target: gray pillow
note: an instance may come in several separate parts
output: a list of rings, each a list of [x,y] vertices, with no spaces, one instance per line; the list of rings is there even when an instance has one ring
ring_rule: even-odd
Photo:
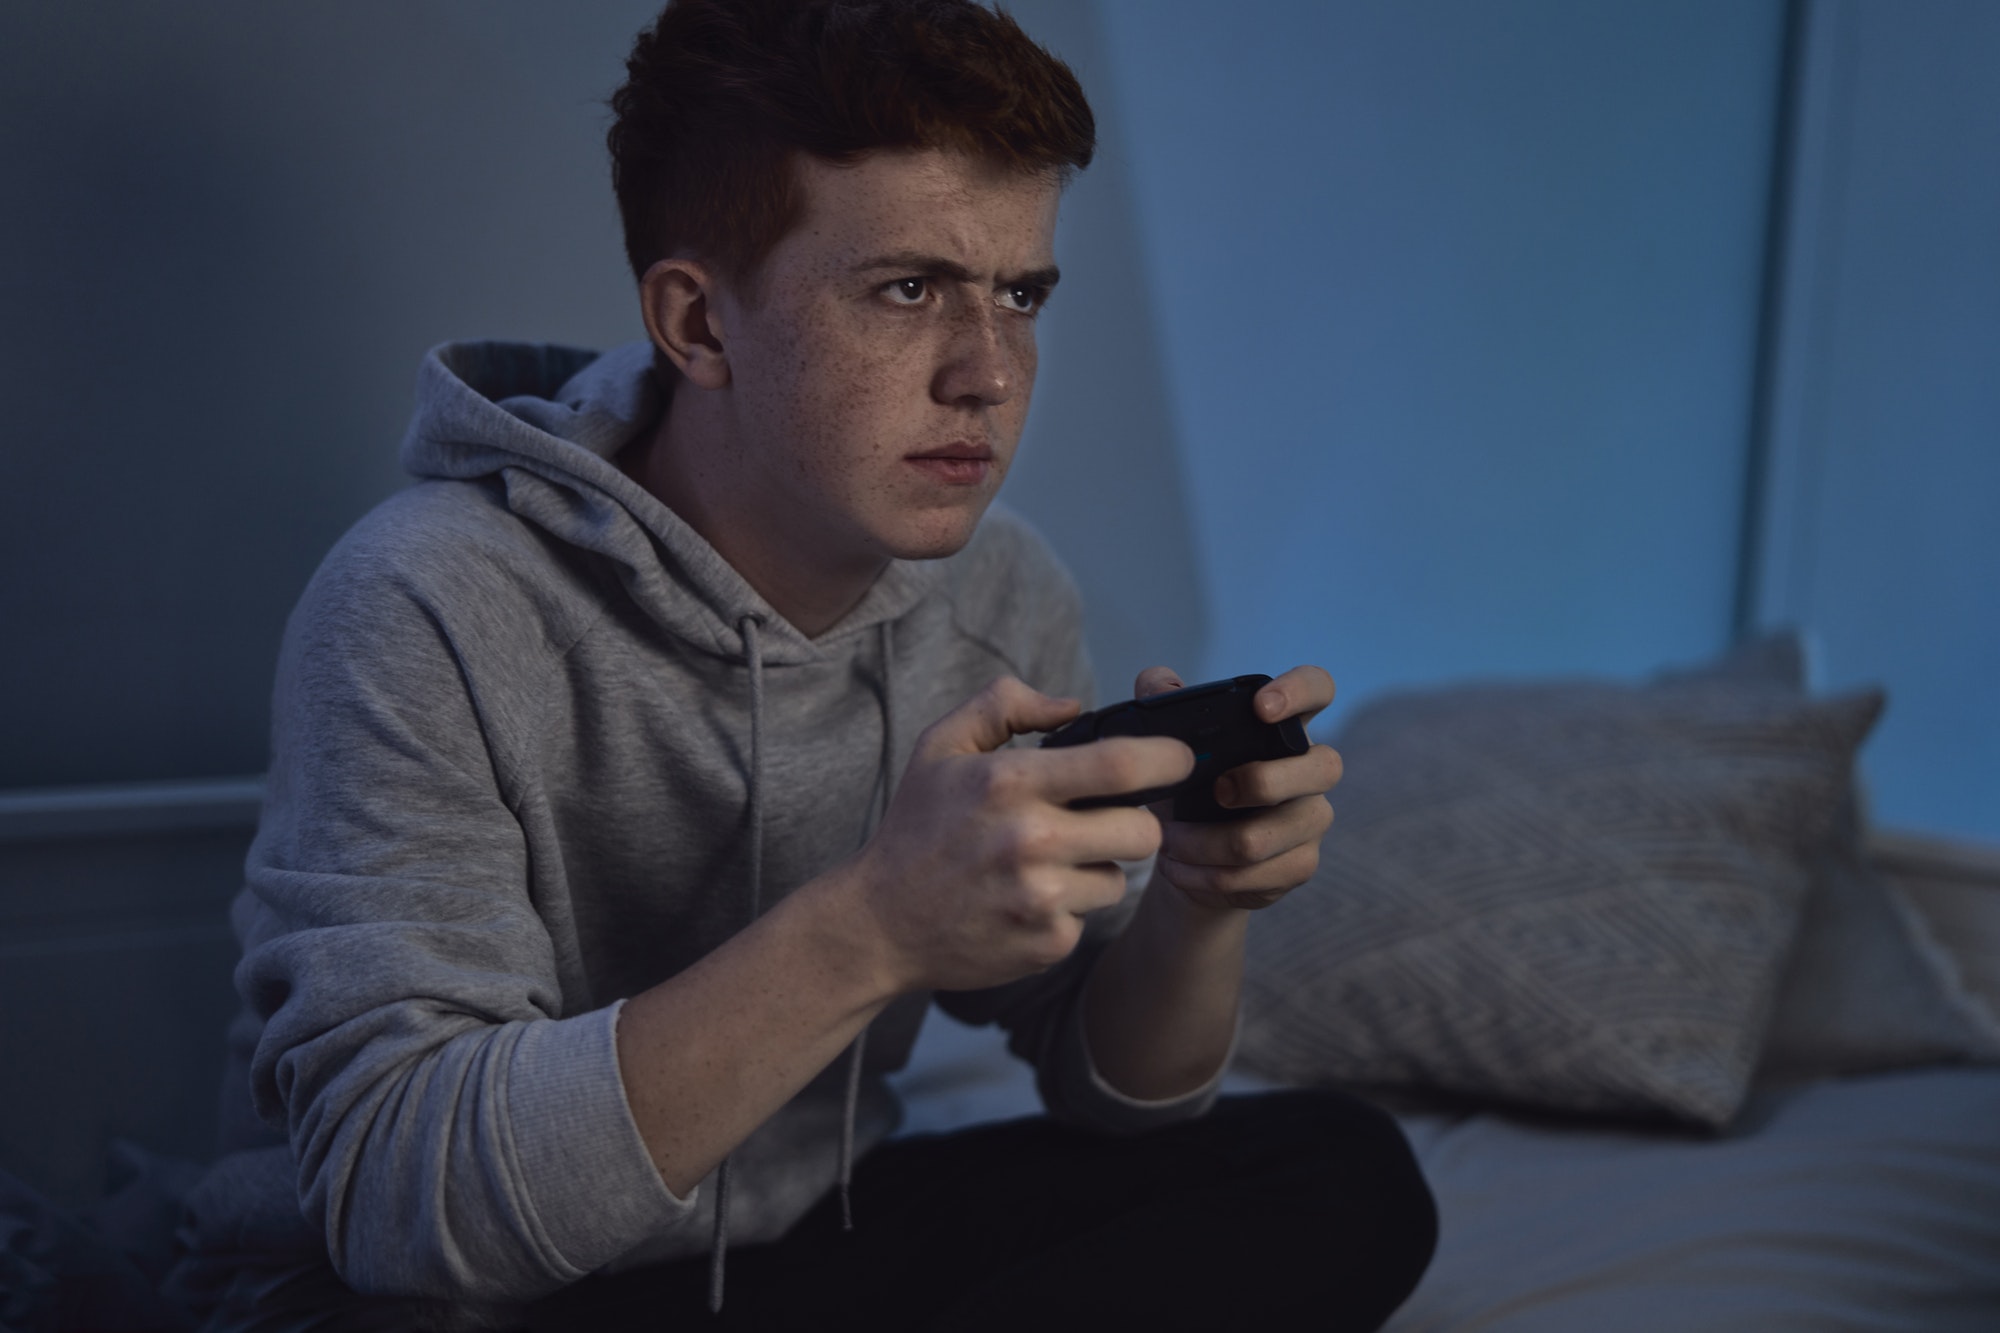
[[[1795,945],[1785,969],[1759,1070],[1760,1077],[1781,1080],[1867,1073],[1939,1063],[2000,1060],[2000,1026],[1981,1000],[1964,986],[1952,958],[1938,945],[1921,913],[1869,861],[1863,850],[1858,813],[1850,802],[1835,837],[1820,854]]]
[[[1387,697],[1358,710],[1336,741],[1348,765],[1316,879],[1252,920],[1240,1060],[1248,1070],[1284,1081],[1414,1087],[1565,1111],[1661,1114],[1716,1127],[1733,1117],[1746,1093],[1817,854],[1835,834],[1854,754],[1883,706],[1879,690],[1819,701],[1803,696],[1796,642],[1777,638],[1709,666],[1635,686],[1595,681],[1479,685]]]

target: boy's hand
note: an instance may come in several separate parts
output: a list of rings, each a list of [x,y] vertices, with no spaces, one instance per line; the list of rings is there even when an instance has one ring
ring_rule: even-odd
[[[886,948],[884,963],[895,989],[975,989],[1001,984],[1047,968],[1067,957],[1081,936],[1081,914],[1119,902],[1126,885],[1115,861],[1144,859],[1160,847],[1161,829],[1153,814],[1132,806],[1070,811],[1068,801],[1177,783],[1193,769],[1193,753],[1179,741],[1165,738],[1119,738],[1067,749],[1001,748],[1015,734],[1052,729],[1078,714],[1078,702],[1044,696],[1012,677],[1002,678],[922,734],[880,829],[852,864],[850,880]]]
[[[1340,779],[1343,765],[1337,751],[1316,743],[1305,754],[1241,765],[1217,779],[1216,796],[1221,806],[1255,812],[1221,823],[1171,822],[1169,803],[1157,807],[1165,828],[1156,872],[1198,905],[1206,908],[1253,910],[1271,905],[1310,877],[1317,865],[1320,841],[1332,822],[1332,809],[1325,795]],[[1326,671],[1316,666],[1299,666],[1260,688],[1253,703],[1260,720],[1272,723],[1294,715],[1308,722],[1334,698],[1334,683]],[[1167,667],[1153,667],[1141,673],[1135,684],[1135,698],[1181,688],[1183,681]]]

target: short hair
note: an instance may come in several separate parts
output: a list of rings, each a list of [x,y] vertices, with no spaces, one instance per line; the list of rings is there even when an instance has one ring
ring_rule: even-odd
[[[686,254],[714,264],[733,281],[745,281],[800,219],[806,203],[793,161],[797,152],[847,164],[874,150],[940,148],[963,151],[1024,172],[1054,172],[1061,180],[1090,164],[1095,144],[1094,116],[1071,69],[1027,36],[1009,15],[971,0],[670,0],[653,25],[638,36],[627,63],[627,81],[609,101],[615,118],[607,137],[628,259],[637,278],[661,258]]]

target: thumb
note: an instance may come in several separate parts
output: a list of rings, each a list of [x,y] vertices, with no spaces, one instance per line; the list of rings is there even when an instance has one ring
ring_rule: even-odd
[[[1134,682],[1134,699],[1142,698],[1183,688],[1186,684],[1172,668],[1164,666],[1153,666],[1141,671]]]
[[[917,745],[917,754],[930,757],[979,753],[997,749],[1017,734],[1051,729],[1080,714],[1080,702],[1042,694],[1012,676],[1006,676],[997,679],[978,694],[931,725]]]

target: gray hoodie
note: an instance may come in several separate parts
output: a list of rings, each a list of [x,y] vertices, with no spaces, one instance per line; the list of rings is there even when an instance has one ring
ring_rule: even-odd
[[[531,1299],[599,1269],[698,1253],[708,1246],[712,1182],[678,1199],[654,1172],[623,1095],[613,1038],[621,1000],[685,969],[787,893],[862,845],[921,728],[1005,672],[1053,694],[1089,696],[1075,588],[1054,557],[1020,520],[996,506],[965,550],[946,561],[893,564],[846,619],[815,639],[792,628],[700,537],[616,467],[611,457],[661,410],[645,344],[603,354],[522,345],[465,344],[438,348],[425,361],[403,461],[421,481],[367,515],[329,554],[291,617],[278,669],[269,793],[234,916],[246,953],[236,975],[246,1012],[231,1031],[239,1079],[255,1107],[225,1108],[237,1187],[209,1192],[207,1207],[295,1178],[297,1206],[343,1278],[361,1290],[483,1302]],[[1214,1088],[1167,1103],[1138,1103],[1109,1089],[1089,1063],[1076,1010],[1085,968],[1125,913],[1100,913],[1070,961],[998,990],[935,997],[955,1017],[1004,1025],[1055,1116],[1120,1132],[1200,1114]],[[737,1244],[777,1238],[836,1181],[845,1080],[837,1064],[764,1124],[735,1154],[730,1210]],[[893,1004],[871,1029],[853,1128],[861,1151],[892,1132],[900,1113],[882,1074],[905,1061],[928,997]],[[283,1219],[289,1199],[275,1196],[245,1211]],[[207,1217],[210,1233],[260,1224]]]

